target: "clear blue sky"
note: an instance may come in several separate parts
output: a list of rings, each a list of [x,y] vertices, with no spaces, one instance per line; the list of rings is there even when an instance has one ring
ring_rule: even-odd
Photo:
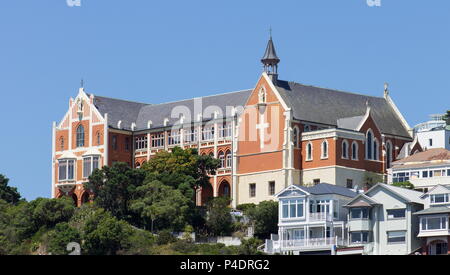
[[[432,113],[441,113],[450,107],[450,1],[438,0],[381,0],[381,7],[368,7],[366,0],[250,1],[224,0],[220,1],[202,0],[159,1],[139,0],[81,0],[81,7],[69,7],[65,0],[11,0],[0,3],[0,173],[5,174],[27,199],[50,196],[51,172],[51,123],[61,119],[67,110],[69,97],[76,96],[81,77],[85,79],[86,90],[95,94],[151,103],[155,103],[252,88],[261,74],[260,59],[264,52],[268,36],[268,29],[272,25],[274,41],[280,58],[280,78],[312,85],[381,96],[384,82],[389,82],[392,97],[411,125],[424,121]]]

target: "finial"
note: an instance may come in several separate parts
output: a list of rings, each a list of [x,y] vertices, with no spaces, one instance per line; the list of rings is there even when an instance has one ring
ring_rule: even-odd
[[[269,31],[270,36],[270,40],[272,37],[272,29],[271,25]]]
[[[384,95],[386,98],[389,94],[389,88],[388,90],[389,86],[389,85],[386,81],[384,84]]]
[[[80,86],[81,84],[81,86],[79,87],[84,88],[84,81],[82,77],[81,80]]]

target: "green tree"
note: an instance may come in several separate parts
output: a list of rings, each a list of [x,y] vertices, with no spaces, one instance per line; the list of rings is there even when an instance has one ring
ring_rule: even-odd
[[[270,234],[278,232],[278,203],[274,201],[264,201],[260,203],[255,207],[249,208],[247,214],[254,227],[254,235],[259,238],[262,239],[270,238]]]
[[[255,238],[250,238],[246,240],[244,239],[242,239],[242,240],[238,250],[240,255],[260,255],[264,254],[264,253],[258,250],[258,247],[262,245],[263,243],[264,242],[259,239]]]
[[[160,181],[154,180],[137,188],[136,193],[137,193],[136,198],[131,204],[131,209],[143,219],[145,224],[150,224],[151,232],[156,228],[159,229],[171,229],[175,231],[183,229],[189,222],[189,211],[191,208],[192,203],[191,199],[184,196],[181,191],[164,184]]]
[[[104,166],[101,170],[99,169],[95,170],[89,178],[89,182],[85,183],[84,186],[87,190],[91,190],[95,195],[95,203],[100,207],[111,212],[116,218],[128,220],[132,218],[129,209],[129,204],[133,197],[136,188],[140,186],[145,178],[145,173],[143,170],[130,168],[126,163],[115,163],[111,166]]]
[[[39,198],[29,203],[29,207],[32,212],[32,218],[36,229],[37,229],[43,226],[47,228],[53,228],[57,224],[61,222],[68,222],[74,213],[75,207],[71,198],[64,197],[59,199],[55,199]]]
[[[395,186],[399,187],[413,190],[415,188],[413,184],[411,182],[407,181],[405,182],[398,182],[391,184],[394,186]]]
[[[128,243],[128,238],[134,233],[130,225],[124,221],[120,221],[110,213],[102,209],[97,209],[87,220],[82,231],[83,231],[82,237],[84,241],[82,247],[82,253],[92,255],[114,255]]]
[[[81,244],[81,238],[79,233],[76,229],[68,225],[68,223],[64,222],[56,225],[54,230],[49,232],[48,237],[49,242],[48,245],[48,251],[53,255],[66,255],[70,253],[70,251],[67,251],[67,245],[73,242]]]
[[[15,204],[20,201],[21,196],[17,190],[17,188],[8,186],[9,179],[4,176],[5,175],[0,174],[0,200],[4,200],[8,203]]]
[[[372,172],[365,171],[363,178],[363,181],[367,189],[369,189],[378,183],[383,183],[384,181],[383,176],[379,174]]]
[[[207,211],[208,209],[206,224],[210,232],[215,236],[223,236],[231,234],[233,224],[229,206],[230,200],[225,197],[218,197],[214,198],[207,203]]]

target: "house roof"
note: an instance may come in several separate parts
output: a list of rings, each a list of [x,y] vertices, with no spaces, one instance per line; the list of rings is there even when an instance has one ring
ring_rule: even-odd
[[[337,120],[337,127],[342,129],[357,130],[358,127],[361,123],[365,116],[354,116],[356,117],[341,118]]]
[[[422,215],[433,214],[450,213],[450,208],[446,207],[431,207],[426,209],[413,213],[413,215]]]
[[[305,192],[316,195],[329,194],[336,194],[352,198],[356,196],[358,194],[357,193],[347,188],[335,185],[333,185],[325,183],[321,183],[311,187],[301,186],[296,186]]]
[[[359,194],[344,206],[345,207],[349,208],[356,207],[369,207],[380,204],[374,199],[362,193],[363,194]]]
[[[391,185],[382,183],[379,183],[373,187],[364,194],[368,194],[373,190],[379,187],[385,188],[391,191],[395,194],[396,194],[408,202],[422,204],[424,203],[421,197],[423,193],[416,191],[404,188]]]
[[[329,89],[303,85],[298,83],[279,80],[274,84],[284,100],[293,110],[293,114],[295,119],[314,122],[329,125],[338,126],[338,120],[341,119],[340,124],[344,123],[348,127],[354,127],[355,123],[360,116],[365,116],[367,109],[367,102],[371,109],[371,115],[377,125],[383,133],[388,134],[405,137],[410,137],[408,131],[403,124],[401,118],[398,116],[393,108],[384,97],[376,97],[357,94]]]
[[[411,163],[420,162],[436,161],[443,160],[450,160],[450,151],[445,149],[446,148],[434,148],[423,152],[419,152],[415,154],[397,161],[393,162],[393,165],[398,165]]]

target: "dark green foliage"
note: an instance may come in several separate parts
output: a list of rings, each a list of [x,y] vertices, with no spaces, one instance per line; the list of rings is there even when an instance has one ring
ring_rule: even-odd
[[[274,232],[274,234],[278,232],[278,203],[274,201],[263,201],[256,206],[252,208],[248,208],[247,213],[246,213],[254,226],[254,235],[261,239],[265,239],[270,238],[270,234]]]
[[[176,239],[170,231],[171,230],[163,230],[158,233],[157,242],[158,245],[163,245],[171,243],[176,241]]]
[[[17,190],[17,188],[8,186],[9,179],[4,176],[5,175],[0,174],[0,200],[4,200],[8,203],[15,204],[20,201],[21,196]]]
[[[227,236],[231,234],[233,224],[229,206],[230,202],[229,198],[223,197],[218,197],[213,199],[208,202],[207,207],[208,211],[206,224],[209,231],[212,235],[217,236]]]
[[[62,222],[68,222],[72,216],[75,210],[75,205],[74,207],[73,202],[69,197],[64,197],[60,199],[51,199],[39,198],[29,203],[30,211],[32,214],[33,221],[37,229],[43,226],[51,228]]]
[[[129,210],[129,202],[133,199],[133,195],[136,189],[141,186],[145,177],[145,171],[138,169],[132,169],[125,163],[115,163],[110,167],[106,166],[99,170],[100,169],[95,170],[89,178],[89,182],[85,183],[84,186],[87,190],[91,190],[95,195],[95,203],[100,207],[110,212],[117,218],[127,220],[132,219]]]
[[[254,209],[256,206],[256,204],[252,203],[248,203],[246,204],[241,204],[236,206],[236,209],[244,212],[245,214],[252,209]]]
[[[70,251],[67,251],[67,245],[73,242],[81,244],[81,238],[79,233],[76,229],[68,225],[68,223],[64,222],[56,225],[54,230],[49,232],[48,237],[48,251],[53,255],[66,255],[70,253]]]
[[[240,255],[260,255],[265,254],[257,249],[257,248],[264,243],[263,242],[263,241],[259,239],[255,238],[251,238],[246,240],[244,239],[243,238],[241,245],[238,250]]]

